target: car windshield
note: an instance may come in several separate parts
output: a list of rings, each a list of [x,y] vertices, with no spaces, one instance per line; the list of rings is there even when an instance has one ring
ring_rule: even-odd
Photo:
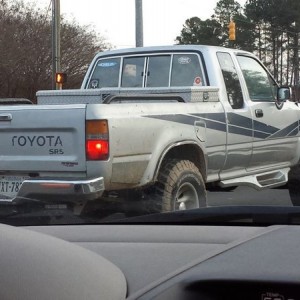
[[[298,0],[276,1],[266,0],[162,1],[158,0],[112,1],[30,0],[1,0],[0,8],[0,223],[16,226],[30,225],[128,223],[159,224],[164,223],[254,225],[299,223],[300,189],[300,111],[299,70],[300,4]]]

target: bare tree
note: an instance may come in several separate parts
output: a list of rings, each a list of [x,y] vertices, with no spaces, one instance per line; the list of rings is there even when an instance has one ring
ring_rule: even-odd
[[[47,9],[37,9],[32,5],[26,5],[21,1],[0,0],[0,97],[24,97],[35,101],[35,95],[37,90],[46,89],[51,89],[52,71],[51,25],[51,15]],[[91,27],[79,25],[75,20],[69,21],[63,19],[61,26],[61,52],[62,58],[61,62],[62,70],[68,74],[68,82],[65,88],[79,88],[85,72],[90,62],[95,54],[110,47],[105,41],[103,37],[99,36]]]

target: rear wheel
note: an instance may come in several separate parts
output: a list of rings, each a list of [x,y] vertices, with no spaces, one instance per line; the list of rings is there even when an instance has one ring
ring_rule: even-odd
[[[158,180],[154,187],[153,199],[155,200],[156,211],[158,210],[162,212],[180,210],[192,209],[206,206],[206,188],[201,173],[194,163],[188,160],[176,160],[172,159],[167,161],[162,165],[161,170],[158,176]]]

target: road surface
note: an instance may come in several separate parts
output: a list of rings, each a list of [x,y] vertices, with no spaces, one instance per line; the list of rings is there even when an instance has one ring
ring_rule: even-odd
[[[229,205],[276,205],[291,206],[292,204],[290,198],[289,193],[287,189],[270,189],[258,191],[252,188],[243,186],[244,187],[239,187],[234,190],[230,192],[208,192],[208,206]]]

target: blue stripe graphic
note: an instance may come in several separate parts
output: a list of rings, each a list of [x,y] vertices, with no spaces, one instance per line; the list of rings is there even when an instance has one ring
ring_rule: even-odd
[[[228,132],[233,134],[237,134],[251,137],[253,135],[254,138],[262,139],[266,139],[279,138],[289,136],[295,136],[299,133],[300,129],[300,125],[299,121],[294,122],[282,129],[277,128],[256,120],[233,113],[227,113],[228,122]],[[225,113],[205,113],[201,114],[194,114],[160,115],[145,115],[144,117],[155,119],[163,120],[183,124],[190,125],[194,126],[196,121],[204,121],[206,125],[206,128],[215,130],[225,132],[227,131],[227,126],[225,117]],[[252,128],[252,123],[253,125],[253,131]]]

